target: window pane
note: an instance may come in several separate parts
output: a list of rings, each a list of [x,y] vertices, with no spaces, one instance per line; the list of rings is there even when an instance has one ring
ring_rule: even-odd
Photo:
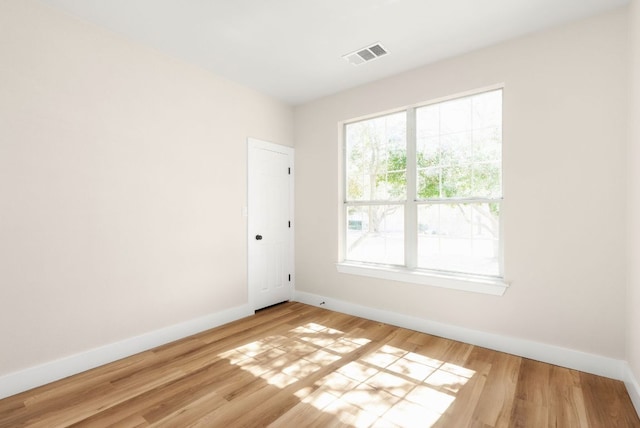
[[[440,194],[442,175],[442,168],[438,167],[429,167],[427,168],[418,169],[417,173],[418,175],[417,182],[418,180],[418,193],[421,198],[441,198]]]
[[[346,201],[387,200],[406,200],[406,111],[351,124],[345,125],[346,149]]]
[[[499,267],[499,203],[469,203],[467,204],[442,204],[422,205],[418,206],[418,267],[429,269],[496,276],[500,274]]]
[[[497,198],[501,197],[500,189],[501,187],[501,164],[498,160],[493,162],[489,162],[477,163],[473,165],[471,170],[473,187],[470,190],[473,195],[477,196],[493,198]]]
[[[346,260],[400,265],[404,264],[404,209],[402,205],[370,205],[366,206],[347,206]]]
[[[423,107],[416,110],[417,140],[416,144],[417,182],[416,194],[418,199],[441,198],[466,198],[470,197],[499,198],[502,194],[501,160],[502,132],[502,91],[498,90]]]

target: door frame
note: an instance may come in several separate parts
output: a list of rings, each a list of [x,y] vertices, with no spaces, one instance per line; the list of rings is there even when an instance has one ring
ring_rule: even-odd
[[[291,275],[289,294],[289,301],[293,298],[295,287],[295,265],[294,242],[295,232],[294,209],[294,174],[295,170],[294,165],[294,148],[251,137],[247,137],[247,177],[246,214],[247,220],[246,224],[247,266],[247,286],[248,300],[251,310],[256,311],[256,305],[255,298],[256,294],[252,287],[252,274],[250,254],[250,246],[253,240],[252,229],[252,218],[255,218],[256,213],[252,213],[252,208],[249,201],[252,189],[252,160],[253,150],[267,150],[283,154],[288,156],[290,172],[289,177],[289,216],[291,224],[288,243],[289,247],[289,255],[288,259],[289,267],[289,271]]]

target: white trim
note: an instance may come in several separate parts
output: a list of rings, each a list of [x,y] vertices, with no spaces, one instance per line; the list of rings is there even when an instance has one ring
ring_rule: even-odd
[[[445,274],[439,274],[417,270],[413,270],[398,266],[376,265],[363,264],[352,262],[335,263],[338,272],[343,273],[411,283],[479,293],[500,296],[504,294],[509,286],[509,284],[500,279],[485,278],[463,275],[457,276]]]
[[[640,415],[640,384],[636,378],[628,363],[625,363],[626,377],[624,381],[628,392],[632,402],[638,415]]]
[[[10,373],[0,377],[0,399],[103,365],[159,346],[251,315],[254,313],[247,304],[184,322],[96,348],[16,372]]]
[[[252,137],[247,137],[247,141],[248,147],[272,151],[285,154],[293,157],[295,151],[293,147],[278,144],[259,139]]]
[[[416,201],[417,189],[417,121],[415,108],[407,108],[406,113],[406,193],[406,203],[404,209],[404,258],[406,268],[411,269],[417,267],[418,253],[418,209]]]
[[[368,307],[300,291],[296,291],[294,300],[299,302],[397,326],[507,353],[585,372],[618,380],[624,380],[628,377],[625,370],[625,361],[538,342],[474,330],[392,312]]]

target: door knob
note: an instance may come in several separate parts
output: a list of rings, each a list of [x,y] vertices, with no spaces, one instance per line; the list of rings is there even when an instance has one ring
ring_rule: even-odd
[[[257,240],[261,240],[263,239],[262,235],[259,235],[259,234],[255,236],[256,241]]]

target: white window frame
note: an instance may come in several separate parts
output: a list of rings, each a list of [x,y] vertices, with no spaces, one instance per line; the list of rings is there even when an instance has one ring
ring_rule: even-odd
[[[502,90],[504,95],[504,85],[500,84],[442,98],[419,104],[342,122],[339,125],[339,139],[341,146],[341,164],[339,225],[339,262],[335,264],[338,272],[343,273],[404,282],[500,296],[504,294],[509,285],[504,279],[504,235],[503,231],[504,217],[504,188],[502,198],[475,198],[430,200],[426,201],[418,200],[415,195],[417,170],[416,159],[416,109],[426,106],[497,90]],[[374,204],[402,205],[404,209],[404,225],[405,265],[401,266],[361,262],[345,260],[346,255],[347,207],[361,205],[371,205],[371,201],[346,201],[346,139],[345,126],[359,121],[372,119],[399,112],[407,112],[407,155],[407,200],[395,200],[375,201]],[[500,271],[498,276],[488,276],[430,270],[417,268],[417,252],[418,228],[407,225],[417,225],[418,206],[422,205],[453,202],[495,202],[500,204],[499,229],[499,263]]]

